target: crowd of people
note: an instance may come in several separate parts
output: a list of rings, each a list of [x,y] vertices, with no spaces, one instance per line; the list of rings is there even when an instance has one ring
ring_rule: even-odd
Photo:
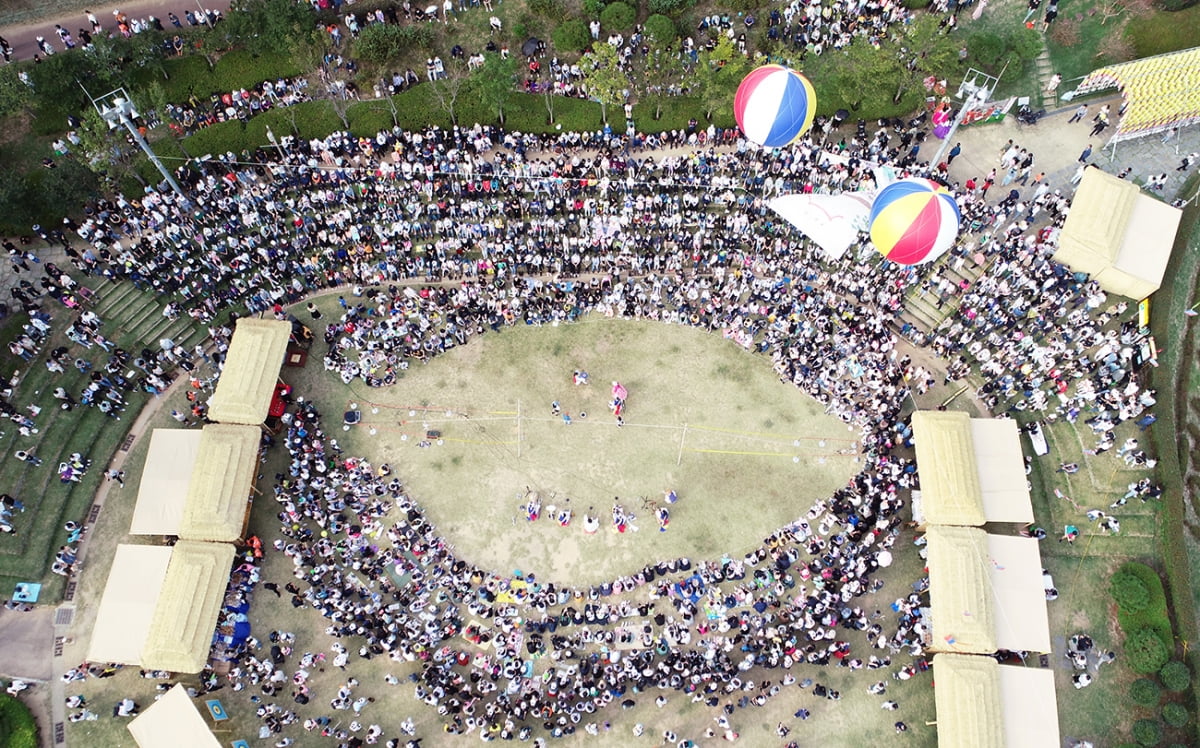
[[[286,142],[278,150],[223,155],[183,175],[194,198],[189,206],[169,192],[93,203],[82,223],[48,233],[82,273],[129,281],[170,298],[169,312],[209,324],[217,352],[188,351],[166,339],[136,355],[115,348],[79,399],[120,411],[122,390],[138,385],[160,391],[169,371],[204,357],[218,365],[230,331],[217,320],[223,309],[243,300],[251,310],[287,318],[287,306],[324,288],[343,287],[338,318],[307,312],[328,345],[324,364],[343,378],[385,386],[399,370],[502,327],[569,321],[585,314],[641,318],[704,327],[768,357],[781,379],[798,385],[860,432],[866,467],[849,487],[822,501],[741,559],[671,559],[585,590],[555,581],[499,576],[460,556],[445,543],[397,478],[365,457],[340,454],[311,403],[300,405],[287,427],[291,468],[275,487],[281,525],[276,548],[293,559],[297,578],[287,588],[296,608],[314,608],[330,619],[336,659],[383,656],[423,662],[413,692],[443,713],[447,730],[504,736],[598,730],[601,709],[650,688],[679,691],[724,712],[725,705],[762,703],[794,681],[789,667],[803,663],[891,669],[901,681],[924,668],[924,630],[915,593],[895,600],[895,621],[874,612],[863,597],[878,590],[879,555],[898,539],[904,496],[916,483],[915,466],[898,452],[911,436],[900,411],[910,385],[927,387],[932,374],[896,349],[905,294],[936,275],[877,262],[867,247],[833,263],[780,223],[758,196],[796,191],[833,192],[869,184],[878,163],[937,178],[939,170],[914,160],[894,128],[813,136],[783,155],[756,150],[714,128],[665,135],[680,148],[664,153],[646,139],[608,133],[532,136],[477,127]],[[1067,207],[1065,197],[1050,201],[1044,214],[1004,213],[981,191],[954,185],[966,213],[980,223],[949,263],[988,259],[976,284],[944,290],[960,297],[957,312],[925,341],[957,378],[977,369],[985,378],[979,394],[998,410],[1039,408],[1038,391],[1054,397],[1063,418],[1096,413],[1101,426],[1140,416],[1154,398],[1138,389],[1115,322],[1126,309],[1105,306],[1102,291],[1050,261],[1052,241]],[[263,686],[264,664],[252,641],[230,651],[234,687]],[[73,345],[103,344],[102,319],[74,308]],[[43,283],[65,303],[79,293],[59,268],[45,267]],[[269,735],[287,729],[279,707],[263,711]],[[323,714],[311,729],[358,733]],[[861,656],[848,643],[851,630],[879,651]],[[524,660],[544,657],[553,669],[526,672]],[[283,680],[302,686],[305,662]],[[621,636],[646,645],[623,654]],[[280,661],[265,680],[279,690]],[[124,374],[130,363],[144,372],[136,382]]]
[[[69,308],[73,346],[105,350],[83,393],[55,392],[64,409],[91,404],[118,419],[131,388],[162,392],[173,370],[220,359],[231,330],[218,319],[233,304],[286,319],[288,306],[324,289],[342,287],[341,315],[323,322],[324,364],[344,380],[386,386],[406,367],[505,326],[566,322],[586,314],[658,320],[715,331],[769,358],[780,379],[796,384],[861,433],[865,469],[848,487],[823,500],[740,559],[670,559],[588,589],[534,576],[499,576],[449,548],[398,479],[366,457],[341,454],[311,403],[300,404],[286,427],[291,467],[274,488],[281,522],[276,548],[293,560],[296,577],[286,588],[296,608],[313,608],[329,619],[333,661],[387,656],[423,664],[410,687],[444,716],[446,730],[499,738],[603,730],[602,711],[649,689],[681,693],[717,711],[719,733],[734,740],[736,707],[760,705],[798,681],[789,670],[803,663],[889,670],[901,681],[926,668],[917,594],[897,598],[890,616],[874,611],[865,596],[880,590],[879,557],[898,539],[905,493],[916,485],[915,467],[900,451],[910,434],[900,412],[909,387],[928,388],[932,373],[897,349],[897,327],[947,362],[952,381],[976,370],[984,379],[978,395],[996,411],[1030,409],[1070,420],[1094,416],[1101,427],[1143,417],[1154,396],[1137,385],[1131,339],[1122,339],[1123,305],[1108,306],[1100,288],[1051,261],[1051,251],[1070,199],[1032,174],[1032,154],[1014,146],[999,155],[997,171],[978,183],[954,185],[968,232],[948,264],[981,266],[979,280],[962,286],[933,270],[881,264],[868,246],[830,262],[773,214],[761,197],[796,192],[838,192],[871,185],[878,165],[945,180],[946,169],[918,161],[921,133],[883,123],[878,129],[818,130],[784,153],[762,151],[713,126],[651,136],[605,132],[537,136],[482,126],[284,141],[278,148],[218,156],[180,173],[192,200],[163,191],[94,202],[83,222],[45,233],[83,274],[128,281],[170,299],[169,310],[210,326],[211,344],[189,352],[168,339],[129,353],[105,339],[102,321],[78,307],[79,291],[58,267],[41,267],[42,287]],[[300,707],[312,655],[262,654],[251,640],[228,649],[234,689],[257,688],[267,738],[296,723],[343,739],[381,740],[383,731],[363,721],[304,716],[271,700],[291,689]],[[907,292],[926,288],[957,306],[943,326],[924,338],[899,322]],[[30,360],[43,356],[40,311],[12,352]],[[329,708],[363,711],[349,684]],[[40,293],[27,280],[13,297],[31,307]],[[998,175],[1008,192],[997,202],[987,194]],[[69,349],[45,360],[49,367],[75,357]],[[850,632],[875,650],[857,652]],[[547,665],[527,672],[529,658]]]

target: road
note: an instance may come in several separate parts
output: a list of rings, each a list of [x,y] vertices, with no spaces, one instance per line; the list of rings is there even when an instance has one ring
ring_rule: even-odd
[[[52,45],[56,53],[63,53],[64,47],[55,30],[55,25],[60,25],[79,41],[78,30],[90,28],[86,15],[83,11],[52,17],[22,25],[0,27],[0,33],[14,49],[13,61],[29,60],[39,52],[35,39],[41,35]],[[230,5],[230,0],[207,0],[202,4],[197,0],[139,0],[134,2],[111,5],[95,5],[90,8],[95,14],[105,33],[115,33],[116,25],[112,12],[118,9],[131,19],[154,17],[159,18],[165,27],[169,29],[168,12],[174,12],[187,29],[185,13],[189,11],[196,12],[202,7],[227,13]]]

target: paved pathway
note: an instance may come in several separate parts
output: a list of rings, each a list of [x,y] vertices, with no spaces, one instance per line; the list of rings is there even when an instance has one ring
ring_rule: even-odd
[[[1089,162],[1114,175],[1127,167],[1132,167],[1129,179],[1141,185],[1151,175],[1167,172],[1168,178],[1164,191],[1158,195],[1169,201],[1178,197],[1189,198],[1193,195],[1178,195],[1185,180],[1197,166],[1188,171],[1175,171],[1186,154],[1200,151],[1200,126],[1185,127],[1177,138],[1166,144],[1161,143],[1161,136],[1152,135],[1105,148],[1106,139],[1089,137],[1092,125],[1090,116],[1071,124],[1067,124],[1078,103],[1051,112],[1035,125],[1019,125],[1012,116],[1000,123],[960,128],[953,139],[962,143],[962,153],[951,166],[950,177],[961,184],[971,177],[983,178],[992,168],[999,168],[999,156],[1009,139],[1033,152],[1035,157],[1034,172],[1045,171],[1052,188],[1074,191],[1069,181],[1079,167],[1078,158],[1089,144],[1094,148]],[[1122,101],[1115,95],[1109,98],[1088,100],[1091,114],[1106,102],[1115,113]],[[1001,200],[1012,186],[1003,188],[997,183],[990,192],[991,201]],[[932,156],[940,141],[931,141],[922,148],[922,155]],[[1015,185],[1016,189],[1031,193],[1031,189]]]
[[[178,16],[184,28],[189,28],[184,14],[189,11],[197,13],[201,7],[227,14],[231,0],[205,0],[202,5],[195,0],[135,0],[131,2],[112,5],[98,4],[91,8],[105,32],[110,33],[115,30],[116,24],[113,17],[113,10],[118,9],[130,18],[144,19],[153,16],[161,20],[165,28],[169,29],[168,13],[173,12]],[[57,54],[65,49],[55,30],[55,25],[60,25],[78,40],[78,30],[82,28],[90,30],[90,25],[84,12],[80,11],[58,15],[49,15],[43,20],[21,25],[0,27],[0,33],[14,48],[14,61],[27,60],[39,53],[35,40],[38,35],[49,41]]]

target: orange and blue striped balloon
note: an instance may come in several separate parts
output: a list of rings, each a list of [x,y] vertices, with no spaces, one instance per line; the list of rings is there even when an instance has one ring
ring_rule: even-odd
[[[748,140],[767,147],[783,147],[797,140],[811,128],[815,114],[816,100],[814,89],[805,77],[794,71],[779,65],[767,65],[755,69],[744,78],[735,95],[734,106],[735,119]]]
[[[951,193],[943,186],[931,180],[920,178],[908,178],[889,184],[878,193],[873,203],[869,217],[870,240],[887,259],[902,265],[913,265],[934,260],[948,250],[953,244],[959,229],[961,217],[958,207]]]

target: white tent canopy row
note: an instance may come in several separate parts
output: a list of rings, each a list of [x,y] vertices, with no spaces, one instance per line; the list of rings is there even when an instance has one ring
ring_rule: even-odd
[[[208,417],[214,422],[249,425],[261,425],[266,419],[280,370],[284,361],[292,328],[288,322],[253,318],[238,319],[215,392],[209,402]]]
[[[1051,648],[1040,553],[1037,541],[1031,538],[990,535],[977,528],[933,526],[926,533],[929,576],[929,621],[926,628],[927,648],[933,651],[991,655],[998,650],[1050,652]]]
[[[89,661],[140,665],[142,652],[167,571],[172,554],[172,547],[160,546],[118,544],[93,627],[87,657]]]
[[[113,662],[181,673],[198,673],[207,661],[229,577],[235,549],[231,544],[181,541],[173,547],[122,544],[118,546],[98,611],[88,652],[89,661]]]
[[[220,748],[222,744],[216,738],[182,684],[177,684],[128,724],[128,729],[140,748]]]
[[[1012,419],[974,419],[962,411],[917,411],[912,416],[913,437],[921,488],[919,494],[914,493],[913,509],[914,519],[918,524],[979,526],[989,522],[1033,522],[1032,504],[1026,478],[1018,428]]]
[[[133,535],[178,535],[192,473],[200,446],[202,431],[176,428],[161,428],[153,430],[139,485],[139,489],[129,532]]]
[[[223,542],[237,541],[243,536],[248,513],[248,500],[254,485],[261,435],[260,430],[253,426],[212,424],[201,430],[155,429],[151,438],[130,530],[133,535],[173,535],[184,539]]]
[[[1182,211],[1142,192],[1136,185],[1096,168],[1087,168],[1084,173],[1059,236],[1054,260],[1078,272],[1088,273],[1106,291],[1137,300],[1148,297],[1160,287],[1173,249]]]
[[[1061,746],[1053,670],[1002,665],[989,657],[938,653],[933,659],[938,740],[939,748],[1057,748]]]

